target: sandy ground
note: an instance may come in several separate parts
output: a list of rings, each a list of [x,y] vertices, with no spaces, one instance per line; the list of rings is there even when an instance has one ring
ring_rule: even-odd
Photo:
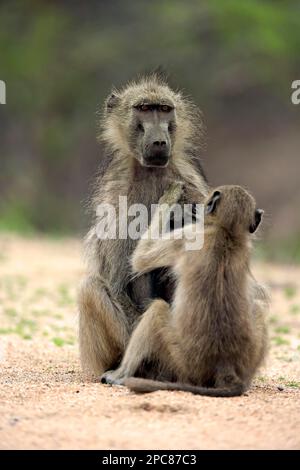
[[[254,265],[256,277],[271,287],[272,305],[269,315],[270,335],[270,353],[265,367],[259,374],[246,396],[227,399],[200,397],[180,392],[157,392],[151,395],[137,396],[120,387],[112,387],[84,381],[80,373],[76,335],[76,288],[83,271],[80,244],[73,240],[60,240],[24,239],[1,235],[0,243],[0,449],[274,449],[300,449],[300,267],[288,267],[260,264]]]

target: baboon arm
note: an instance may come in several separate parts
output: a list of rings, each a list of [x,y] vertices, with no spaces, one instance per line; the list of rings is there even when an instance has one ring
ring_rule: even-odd
[[[198,241],[200,236],[200,246],[202,246],[201,239],[204,233],[196,232],[194,223],[188,225],[165,234],[159,239],[151,239],[150,229],[142,236],[134,252],[131,260],[134,273],[144,273],[157,268],[174,266],[183,252],[190,246],[192,246],[197,243],[197,248],[199,245]]]
[[[158,240],[153,240],[141,239],[138,244],[136,249],[133,254],[132,259],[132,265],[134,273],[145,273],[157,268],[174,266],[179,254],[182,252],[184,241],[183,239],[165,239],[163,238]]]
[[[182,195],[182,182],[174,182],[166,191],[159,201],[159,204],[154,214],[150,225],[141,238],[132,256],[132,263],[133,271],[137,273],[144,273],[157,268],[174,266],[180,254],[184,251],[186,242],[195,242],[198,236],[195,230],[195,224],[190,224],[168,232],[162,233],[163,226],[170,217],[170,212]]]
[[[159,204],[154,214],[150,225],[141,238],[133,254],[132,260],[132,264],[134,272],[141,273],[153,270],[157,268],[164,267],[173,266],[183,249],[185,235],[184,228],[179,228],[170,232],[162,232],[163,226],[170,217],[170,212],[182,195],[183,186],[181,182],[173,182],[160,199]]]

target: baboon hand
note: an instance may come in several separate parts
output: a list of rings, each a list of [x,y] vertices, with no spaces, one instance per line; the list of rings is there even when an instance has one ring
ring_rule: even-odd
[[[183,194],[184,190],[184,183],[181,181],[175,181],[171,183],[162,196],[159,201],[159,204],[169,204],[170,206],[177,203],[181,198]]]

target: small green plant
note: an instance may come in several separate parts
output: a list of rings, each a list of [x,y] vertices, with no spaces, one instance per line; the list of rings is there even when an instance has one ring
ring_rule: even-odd
[[[294,297],[295,297],[295,296],[297,292],[297,290],[296,286],[292,285],[285,287],[284,292],[284,293],[286,297],[286,298],[290,299]]]
[[[21,337],[26,340],[31,340],[32,338],[32,336],[28,334],[25,334]]]
[[[16,327],[14,332],[20,336],[24,339],[31,339],[31,335],[36,331],[37,327],[37,325],[35,321],[27,319],[21,319],[16,326]]]
[[[269,323],[272,324],[276,324],[278,321],[278,317],[274,315],[269,318]]]
[[[56,337],[52,338],[52,341],[56,346],[61,347],[65,345],[74,345],[75,341],[76,340],[72,337],[69,337],[65,339],[64,339],[60,337]]]
[[[65,339],[57,337],[53,338],[52,337],[52,341],[56,346],[61,347],[68,343],[67,342]]]
[[[68,286],[67,286],[63,284],[58,287],[59,301],[58,299],[59,305],[64,306],[69,305],[73,303],[73,299],[70,294]]]
[[[296,304],[292,305],[290,308],[290,312],[291,314],[296,315],[300,313],[300,305]]]
[[[263,376],[258,376],[257,378],[257,382],[258,381],[262,383],[265,383],[267,380],[267,378]]]
[[[47,289],[46,289],[42,287],[35,289],[34,295],[36,298],[40,298],[47,295],[48,293]]]
[[[52,316],[56,319],[59,319],[60,320],[64,318],[62,314],[56,314]]]
[[[33,309],[31,313],[32,313],[33,316],[37,318],[45,316],[47,316],[49,312],[47,310],[41,309]]]
[[[15,331],[11,328],[0,328],[0,334],[3,335],[10,334],[14,332]]]
[[[288,381],[290,382],[286,382],[285,385],[289,387],[296,388],[300,388],[300,382],[294,381]]]
[[[64,339],[58,337],[54,337],[53,339],[52,337],[52,341],[56,346],[60,347],[64,346],[66,342],[65,341]]]
[[[6,308],[5,310],[4,308],[4,312],[7,316],[11,317],[15,317],[17,316],[17,312],[15,308]]]
[[[290,328],[287,326],[277,326],[279,327],[275,328],[275,332],[277,333],[281,333],[286,334],[290,333]]]
[[[271,338],[277,346],[285,345],[289,345],[290,343],[289,341],[279,336],[274,336],[276,337]]]

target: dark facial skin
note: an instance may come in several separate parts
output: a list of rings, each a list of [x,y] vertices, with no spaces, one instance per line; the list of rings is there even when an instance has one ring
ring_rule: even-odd
[[[171,104],[157,103],[150,103],[144,102],[133,107],[132,141],[136,156],[142,166],[151,167],[165,167],[168,165],[172,150],[174,139],[176,124],[176,120],[174,108]]]

